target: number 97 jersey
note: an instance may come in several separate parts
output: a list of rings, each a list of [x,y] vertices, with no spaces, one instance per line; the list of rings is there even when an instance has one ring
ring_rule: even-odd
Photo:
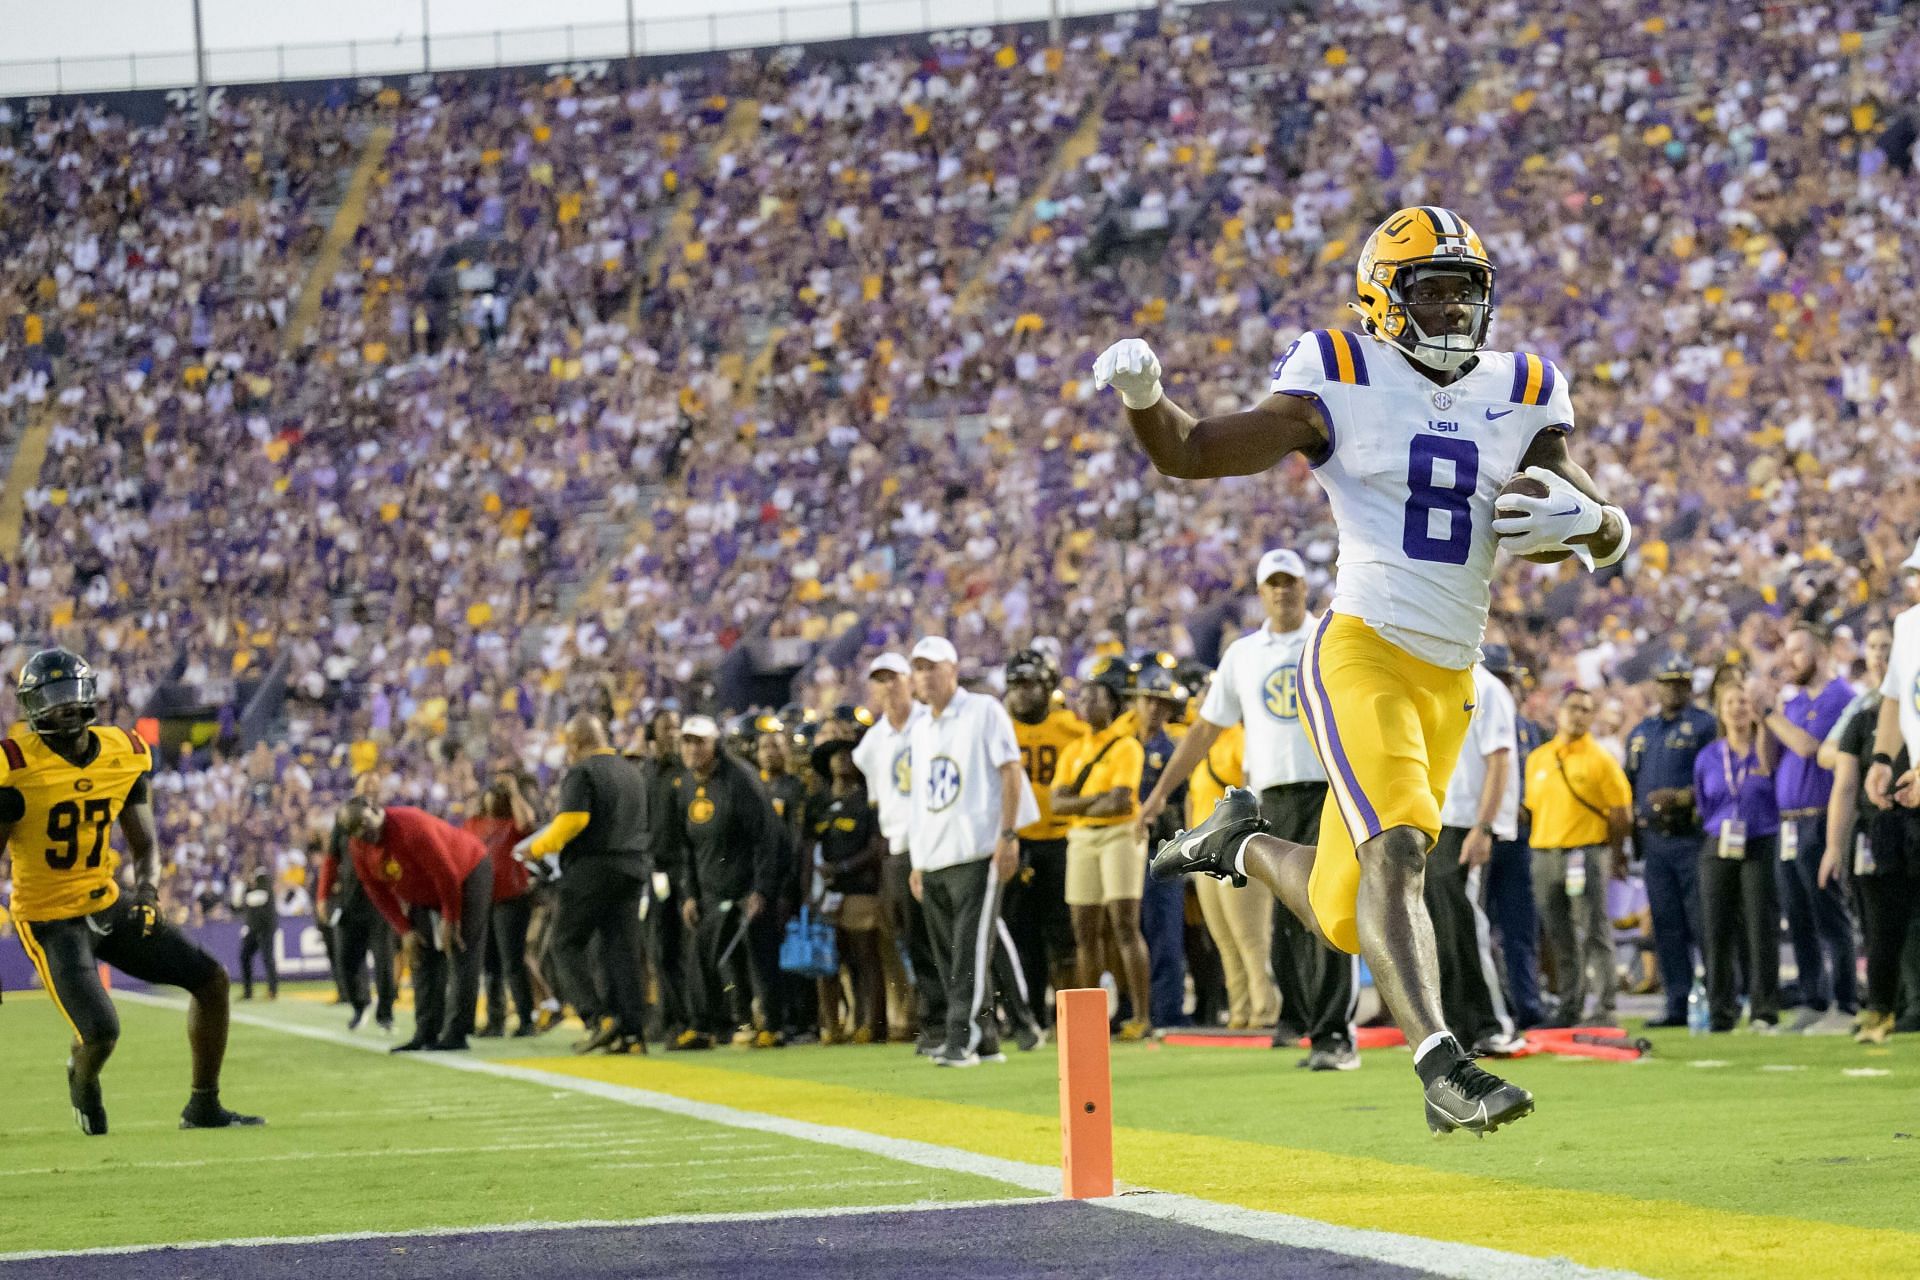
[[[12,914],[33,923],[88,915],[111,906],[120,895],[115,876],[119,860],[110,842],[111,829],[127,802],[145,802],[152,757],[144,741],[122,729],[107,727],[88,730],[98,747],[92,760],[81,767],[55,753],[32,731],[20,726],[0,744],[0,821],[10,821],[13,874]]]
[[[1485,626],[1498,537],[1492,530],[1494,500],[1542,431],[1571,431],[1574,416],[1564,377],[1551,362],[1531,354],[1482,351],[1469,373],[1443,388],[1424,376],[1396,346],[1352,331],[1311,331],[1295,341],[1275,367],[1271,391],[1311,399],[1322,413],[1330,443],[1320,456],[1308,460],[1329,498],[1340,541],[1333,612],[1356,617],[1418,658],[1454,670],[1471,665]]]

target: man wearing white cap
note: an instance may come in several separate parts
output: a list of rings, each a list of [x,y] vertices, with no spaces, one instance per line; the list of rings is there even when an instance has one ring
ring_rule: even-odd
[[[908,660],[890,651],[877,656],[867,667],[868,697],[877,718],[856,746],[852,758],[866,779],[868,792],[875,800],[882,834],[890,851],[882,869],[882,952],[898,957],[900,940],[906,940],[914,971],[914,995],[889,989],[889,1027],[904,1027],[918,1022],[920,1053],[931,1054],[945,1043],[946,1000],[944,987],[923,914],[909,887],[911,868],[908,846],[912,808],[909,738],[912,727],[926,715],[926,708],[912,698]]]
[[[1868,1010],[1857,1038],[1864,1043],[1884,1044],[1889,1033],[1906,1025],[1895,1021],[1895,995],[1900,980],[1891,977],[1912,912],[1920,905],[1920,854],[1915,853],[1920,820],[1920,768],[1911,767],[1896,777],[1895,756],[1905,765],[1920,758],[1920,605],[1914,605],[1895,617],[1891,650],[1865,782],[1866,799],[1877,808],[1906,814],[1908,821],[1901,825],[1884,824],[1879,844],[1871,844],[1864,856],[1856,850],[1854,872],[1875,883],[1863,887],[1863,898],[1871,914]],[[1910,575],[1920,568],[1920,544],[1901,566],[1910,572],[1905,584],[1910,597],[1920,594],[1920,577]],[[1890,952],[1881,939],[1893,939]],[[1897,832],[1905,838],[1887,839]]]
[[[1022,1049],[1038,1045],[1042,1035],[1023,997],[1019,963],[999,925],[1003,887],[1019,867],[1018,830],[1038,820],[1038,807],[1021,767],[1019,747],[1009,714],[996,699],[959,688],[956,649],[947,639],[930,635],[918,641],[911,654],[912,682],[927,714],[910,729],[912,808],[909,841],[913,888],[925,911],[947,989],[946,1043],[933,1057],[937,1066],[972,1067],[984,1060],[1002,1061],[993,986],[999,976],[1001,998],[1009,1005]]]
[[[1163,809],[1173,788],[1187,779],[1222,732],[1236,722],[1247,728],[1244,761],[1248,785],[1258,796],[1267,831],[1299,844],[1315,843],[1327,792],[1327,778],[1300,718],[1299,663],[1316,619],[1306,612],[1306,567],[1292,549],[1271,549],[1257,562],[1257,589],[1268,616],[1260,629],[1236,640],[1223,655],[1196,724],[1182,740],[1158,785],[1142,806],[1142,823],[1148,823]],[[1238,896],[1252,895],[1272,923],[1271,965],[1281,998],[1281,1026],[1275,1032],[1276,1047],[1304,1033],[1311,1049],[1303,1065],[1316,1070],[1354,1070],[1360,1063],[1353,1046],[1358,960],[1326,947],[1263,887],[1248,885],[1229,891]]]

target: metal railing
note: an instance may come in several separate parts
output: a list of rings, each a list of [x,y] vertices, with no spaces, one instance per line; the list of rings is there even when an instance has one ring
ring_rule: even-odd
[[[817,42],[1127,12],[1156,7],[1157,0],[838,0],[834,3],[790,5],[694,16],[657,17],[512,30],[417,33],[396,37],[205,50],[207,84],[211,86],[543,65],[560,69],[626,58]],[[0,61],[0,97],[165,89],[185,90],[195,83],[194,53],[185,51]],[[624,9],[624,0],[608,0],[609,6]]]

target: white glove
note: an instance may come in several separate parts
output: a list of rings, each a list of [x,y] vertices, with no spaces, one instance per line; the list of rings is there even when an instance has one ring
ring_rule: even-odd
[[[1138,410],[1150,408],[1162,398],[1161,364],[1144,339],[1130,338],[1114,343],[1097,358],[1094,368],[1094,383],[1097,390],[1111,386],[1117,391],[1128,408]]]
[[[1572,550],[1572,539],[1596,532],[1603,521],[1602,505],[1557,473],[1534,465],[1522,474],[1548,487],[1546,497],[1536,498],[1515,494],[1500,499],[1500,509],[1519,509],[1526,514],[1495,518],[1491,528],[1504,539],[1505,549],[1519,557],[1543,552]]]

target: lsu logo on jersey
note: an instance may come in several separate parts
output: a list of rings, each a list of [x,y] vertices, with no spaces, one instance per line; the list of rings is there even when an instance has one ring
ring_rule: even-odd
[[[951,806],[958,798],[961,791],[962,776],[959,764],[950,757],[940,756],[932,760],[927,771],[928,803],[931,812],[940,812]]]
[[[1297,721],[1299,714],[1298,683],[1298,664],[1290,664],[1275,668],[1264,681],[1264,705],[1269,714],[1276,719],[1284,721]]]
[[[903,796],[911,795],[911,757],[909,748],[903,745],[896,753],[892,765],[892,777],[896,793]]]

